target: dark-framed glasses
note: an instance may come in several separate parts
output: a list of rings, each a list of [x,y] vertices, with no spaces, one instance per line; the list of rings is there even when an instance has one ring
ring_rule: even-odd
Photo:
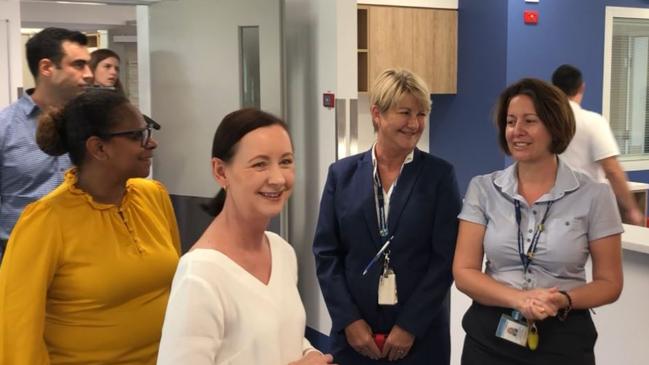
[[[152,132],[152,127],[147,125],[147,127],[139,129],[128,130],[124,131],[106,133],[106,137],[123,136],[131,140],[137,141],[138,139],[140,142],[142,147],[146,147],[150,140]]]
[[[123,131],[113,132],[107,133],[105,137],[123,136],[134,141],[139,140],[142,147],[146,148],[150,141],[153,129],[159,130],[162,126],[147,116],[144,116],[147,126],[143,128]]]

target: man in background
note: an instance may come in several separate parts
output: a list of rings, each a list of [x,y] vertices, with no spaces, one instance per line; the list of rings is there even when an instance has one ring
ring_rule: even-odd
[[[26,205],[38,199],[52,190],[62,182],[64,171],[70,167],[70,161],[67,155],[52,157],[41,151],[36,144],[35,135],[38,117],[43,110],[53,107],[60,107],[84,90],[92,81],[92,74],[88,66],[89,56],[86,36],[80,32],[57,28],[46,28],[32,37],[26,44],[26,53],[29,69],[35,80],[35,88],[29,90],[15,102],[0,112],[0,263],[9,236],[19,216]]]
[[[625,222],[644,226],[644,213],[640,211],[628,188],[626,175],[617,158],[620,152],[608,122],[602,115],[581,108],[585,87],[581,71],[574,66],[565,64],[558,67],[552,75],[552,83],[559,88],[568,96],[576,120],[576,132],[571,142],[566,150],[561,156],[570,166],[587,174],[597,181],[604,182],[608,181],[622,210]]]

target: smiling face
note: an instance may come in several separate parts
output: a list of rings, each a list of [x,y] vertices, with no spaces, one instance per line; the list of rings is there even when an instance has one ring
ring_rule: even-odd
[[[153,150],[157,147],[157,143],[153,137],[150,138],[146,146],[142,146],[142,134],[147,126],[141,113],[133,106],[129,104],[124,104],[116,113],[116,117],[120,120],[110,132],[113,133],[118,133],[126,131],[134,131],[133,133],[121,134],[110,137],[105,143],[105,150],[109,157],[108,160],[109,166],[116,175],[120,175],[125,179],[140,177],[146,177],[149,175],[153,154]]]
[[[406,93],[398,103],[382,114],[377,107],[373,106],[371,111],[373,120],[375,124],[377,132],[377,143],[383,148],[399,154],[406,154],[412,151],[416,146],[424,130],[427,117],[426,109],[419,104],[417,100],[412,94]]]
[[[513,159],[520,162],[534,162],[548,157],[553,158],[553,154],[550,149],[552,138],[546,127],[537,114],[533,101],[529,96],[520,94],[515,96],[510,100],[507,111],[505,134],[508,149]]]
[[[95,85],[106,87],[114,87],[119,77],[119,60],[114,57],[107,57],[98,63],[94,71],[94,81]]]
[[[280,213],[292,191],[294,180],[294,160],[292,144],[287,132],[281,125],[272,125],[265,127],[258,128],[248,133],[237,143],[233,158],[227,163],[217,158],[213,158],[213,172],[220,185],[227,190],[225,208],[235,210],[237,214],[248,219],[269,219]]]

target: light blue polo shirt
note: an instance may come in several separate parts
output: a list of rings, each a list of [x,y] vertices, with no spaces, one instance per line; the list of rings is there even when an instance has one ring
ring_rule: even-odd
[[[518,184],[515,163],[506,169],[473,178],[466,194],[459,219],[487,226],[483,244],[487,261],[485,273],[498,281],[519,289],[523,288],[526,280],[528,287],[548,288],[556,286],[566,291],[583,285],[586,281],[584,267],[589,255],[589,242],[623,232],[621,220],[617,204],[612,191],[608,184],[596,182],[586,175],[573,170],[560,159],[554,187],[530,206],[518,192]],[[521,229],[524,239],[525,253],[529,247],[535,228],[541,221],[549,201],[553,201],[537,246],[537,250],[525,276],[523,272],[523,265],[518,254],[517,227],[515,215],[514,198],[521,203]]]

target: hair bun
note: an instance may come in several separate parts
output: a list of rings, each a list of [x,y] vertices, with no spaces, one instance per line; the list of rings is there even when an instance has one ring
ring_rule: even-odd
[[[68,152],[67,144],[65,140],[63,109],[51,109],[42,113],[39,119],[36,134],[36,142],[41,150],[51,156],[59,156]]]

